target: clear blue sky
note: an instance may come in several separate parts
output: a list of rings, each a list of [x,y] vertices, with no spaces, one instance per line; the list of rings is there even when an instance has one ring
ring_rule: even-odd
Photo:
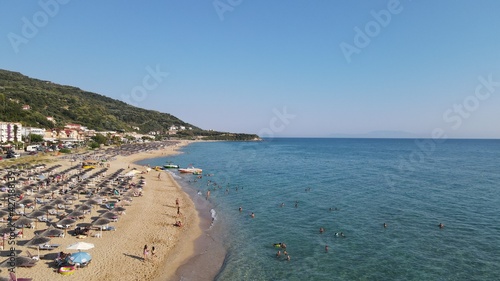
[[[129,101],[140,107],[170,113],[201,128],[238,132],[271,134],[275,136],[330,136],[340,134],[364,134],[375,131],[401,131],[429,138],[436,128],[442,129],[448,137],[469,138],[500,138],[500,16],[500,1],[451,1],[369,0],[267,1],[262,0],[178,1],[95,1],[43,0],[39,1],[2,1],[0,23],[0,68],[19,72],[32,77],[77,87],[117,99]],[[167,74],[149,80],[147,67]],[[275,114],[285,110],[290,117],[283,122]],[[494,81],[481,84],[479,77]],[[378,23],[372,11],[380,15]],[[40,3],[50,3],[45,10]]]

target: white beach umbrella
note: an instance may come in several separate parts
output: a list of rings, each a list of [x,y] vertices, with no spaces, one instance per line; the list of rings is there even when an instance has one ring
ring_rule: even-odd
[[[68,246],[66,249],[73,250],[88,250],[94,248],[94,244],[85,242],[77,242]]]

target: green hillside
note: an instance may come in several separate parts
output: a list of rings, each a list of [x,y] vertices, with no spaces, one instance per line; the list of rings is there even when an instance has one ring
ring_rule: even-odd
[[[28,77],[19,73],[0,69],[0,121],[20,122],[25,126],[41,127],[46,128],[61,127],[69,123],[76,123],[98,131],[107,130],[130,132],[135,127],[139,128],[138,133],[147,133],[151,131],[166,131],[172,125],[179,126],[192,127],[193,130],[180,131],[177,136],[188,138],[196,136],[205,136],[210,139],[247,140],[258,138],[257,135],[207,131],[185,122],[170,114],[151,110],[142,109],[102,95],[85,91],[75,87],[61,85]],[[47,120],[46,116],[52,116],[57,121],[56,125]],[[22,105],[30,105],[30,110],[23,110]]]

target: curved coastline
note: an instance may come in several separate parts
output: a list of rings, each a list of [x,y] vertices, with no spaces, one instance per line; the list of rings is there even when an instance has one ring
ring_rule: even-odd
[[[127,207],[126,215],[121,216],[117,223],[112,223],[118,231],[103,233],[101,238],[89,237],[84,240],[96,245],[90,252],[94,260],[90,266],[75,273],[75,275],[88,280],[175,280],[176,271],[196,254],[196,242],[203,234],[201,216],[195,207],[195,203],[185,191],[169,173],[152,171],[140,175],[147,182],[143,196],[135,197],[131,205]],[[25,278],[36,278],[33,280],[61,280],[65,277],[54,272],[52,266],[46,266],[57,253],[78,240],[69,235],[63,238],[52,238],[51,243],[60,244],[58,251],[41,252],[40,265],[28,269],[20,267],[16,269],[16,274]],[[181,141],[175,145],[169,145],[157,150],[142,151],[138,153],[126,156],[117,156],[115,160],[109,161],[110,169],[108,173],[121,168],[127,171],[133,170],[146,171],[144,165],[136,165],[138,161],[148,159],[164,157],[178,153],[178,149],[190,143],[190,141]],[[68,161],[70,158],[54,158],[50,156],[48,161],[55,159],[48,166],[62,164],[61,170],[67,167],[74,166],[77,162]],[[146,245],[156,247],[157,256],[146,261],[142,257],[142,247]],[[30,239],[34,236],[34,232],[44,228],[43,224],[39,223],[37,229],[25,229],[26,235],[22,240]],[[181,215],[177,216],[175,202],[176,198],[180,198]],[[171,225],[178,219],[182,220],[184,227],[178,228]],[[96,206],[97,211],[93,211],[92,220],[102,210]],[[24,252],[27,248],[20,243],[18,248]],[[88,217],[81,222],[87,224],[91,221]],[[85,198],[81,197],[77,204],[82,203]]]
[[[180,238],[177,243],[159,267],[154,279],[154,281],[176,280],[189,280],[206,281],[213,280],[219,273],[223,265],[226,255],[226,251],[221,242],[214,238],[214,230],[212,227],[212,222],[211,211],[214,207],[212,203],[196,193],[198,192],[189,186],[182,185],[174,178],[170,172],[165,173],[176,186],[179,191],[185,194],[189,202],[189,207],[196,211],[197,216],[192,219],[192,226]],[[143,157],[133,162],[136,164],[141,161],[165,157],[174,154],[170,153],[167,155],[151,155],[154,157]],[[174,149],[175,153],[179,153],[178,149],[195,141],[186,141]],[[217,222],[216,228],[220,226]]]
[[[212,213],[214,206],[211,202],[207,200],[202,196],[198,195],[197,191],[188,186],[182,186],[184,192],[189,195],[194,204],[199,217],[199,226],[201,233],[195,239],[190,241],[194,246],[193,252],[176,270],[169,280],[185,280],[208,281],[214,280],[221,270],[225,260],[227,252],[219,238],[222,226],[222,222],[216,220],[212,223]],[[165,279],[158,279],[155,281],[161,281]]]

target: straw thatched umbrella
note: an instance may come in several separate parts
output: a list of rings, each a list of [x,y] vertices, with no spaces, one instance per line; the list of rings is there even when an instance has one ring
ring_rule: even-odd
[[[43,189],[37,192],[39,193],[37,194],[42,195],[42,197],[46,195],[47,194],[51,193],[52,192],[48,189]]]
[[[120,206],[116,207],[111,211],[116,212],[120,214],[121,214],[127,209],[123,208],[125,207]]]
[[[56,225],[62,226],[64,228],[65,234],[66,236],[67,232],[67,226],[74,224],[77,221],[75,220],[70,218],[67,218],[63,219],[56,223]]]
[[[5,210],[0,210],[0,217],[3,217],[9,214],[9,211]]]
[[[105,218],[108,219],[113,220],[118,218],[118,215],[112,212],[109,211],[105,213],[100,216],[101,218]]]
[[[50,210],[55,210],[55,207],[49,204],[47,204],[39,208],[40,211],[45,211],[47,216],[48,219],[49,213]]]
[[[58,206],[56,205],[58,205],[66,203],[66,201],[60,198],[57,198],[53,200],[52,199],[51,204]]]
[[[31,218],[35,220],[35,229],[37,228],[37,224],[38,220],[37,218],[46,214],[46,212],[41,210],[36,210],[32,212],[27,215],[27,217]],[[48,220],[48,217],[47,218]]]
[[[32,258],[21,256],[16,256],[13,261],[10,256],[8,259],[7,257],[7,259],[0,263],[0,267],[5,268],[11,268],[13,267],[12,264],[16,264],[13,266],[18,267],[33,267],[36,262],[37,261],[32,259]]]
[[[86,213],[88,211],[90,217],[91,215],[91,213],[92,207],[86,204],[84,204],[80,206],[75,210],[79,211],[83,211],[81,212]]]
[[[99,218],[93,222],[92,225],[95,226],[100,227],[101,233],[101,238],[102,236],[102,230],[103,226],[104,226],[110,223],[111,221],[109,219],[105,218]]]
[[[84,215],[83,211],[81,211],[76,209],[72,211],[66,216],[69,217],[73,217],[78,218]]]
[[[0,228],[0,235],[2,235],[2,249],[4,249],[5,244],[5,240],[9,237],[11,232],[11,228],[9,227],[3,227],[5,228]]]
[[[25,213],[26,205],[32,204],[34,201],[32,199],[28,198],[25,198],[16,203],[19,204],[23,204],[23,213]]]
[[[50,227],[41,233],[39,235],[43,237],[60,237],[60,235],[64,233],[64,231],[60,229],[55,228],[52,226],[50,226]]]
[[[76,200],[77,198],[77,197],[71,194],[65,194],[63,197],[63,199],[68,200]]]
[[[16,221],[12,224],[17,227],[20,226],[21,226],[22,230],[21,229],[23,238],[24,236],[24,229],[25,225],[31,224],[33,221],[33,220],[23,216],[24,217],[21,217]]]
[[[40,245],[43,244],[50,242],[51,238],[37,235],[25,244],[26,247],[35,246],[37,247],[38,257],[40,256]]]

